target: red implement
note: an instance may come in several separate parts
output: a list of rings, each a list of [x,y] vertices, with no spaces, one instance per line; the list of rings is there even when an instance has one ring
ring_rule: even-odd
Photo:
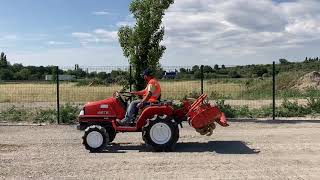
[[[209,102],[206,101],[207,95],[203,94],[192,104],[187,115],[188,115],[189,119],[188,117],[189,124],[202,134],[204,134],[211,135],[213,130],[215,127],[214,122],[216,122],[222,126],[225,127],[229,126],[226,119],[225,114],[216,106],[211,106]]]

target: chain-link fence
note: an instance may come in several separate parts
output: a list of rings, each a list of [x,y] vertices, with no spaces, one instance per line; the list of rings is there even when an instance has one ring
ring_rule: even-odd
[[[219,105],[229,118],[265,118],[310,116],[317,117],[320,107],[320,94],[318,88],[320,81],[320,77],[317,72],[318,67],[314,67],[300,71],[296,71],[295,66],[275,64],[271,65],[233,66],[223,66],[219,67],[203,66],[163,66],[157,76],[160,82],[162,90],[162,99],[175,100],[181,100],[185,98],[196,98],[203,93],[207,94],[212,103]],[[82,67],[77,65],[73,67],[51,67],[52,71],[42,75],[40,79],[36,80],[0,80],[0,120],[7,121],[55,122],[61,119],[61,122],[67,122],[66,119],[74,119],[77,114],[79,109],[84,103],[105,99],[112,96],[114,92],[124,90],[128,91],[133,88],[130,79],[132,79],[132,69],[128,66]]]

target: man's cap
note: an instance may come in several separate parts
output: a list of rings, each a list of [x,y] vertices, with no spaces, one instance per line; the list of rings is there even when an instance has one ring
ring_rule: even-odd
[[[145,69],[141,75],[144,76],[152,76],[152,70],[150,68],[146,68],[148,69]]]

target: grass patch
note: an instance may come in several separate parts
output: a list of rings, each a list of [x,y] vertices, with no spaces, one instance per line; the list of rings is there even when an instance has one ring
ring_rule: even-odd
[[[39,108],[31,110],[26,109],[23,107],[18,108],[15,106],[13,106],[9,108],[0,112],[0,118],[4,120],[10,122],[19,122],[40,123],[48,123],[52,124],[57,122],[57,113],[56,109],[39,109]],[[75,124],[80,111],[79,107],[76,105],[69,104],[65,104],[60,107],[60,118],[62,123],[67,124]]]

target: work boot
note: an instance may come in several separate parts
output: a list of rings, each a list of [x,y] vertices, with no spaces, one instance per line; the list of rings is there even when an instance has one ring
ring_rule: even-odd
[[[118,119],[116,120],[119,125],[121,126],[125,126],[129,125],[129,123],[125,117],[124,119],[120,120]]]

